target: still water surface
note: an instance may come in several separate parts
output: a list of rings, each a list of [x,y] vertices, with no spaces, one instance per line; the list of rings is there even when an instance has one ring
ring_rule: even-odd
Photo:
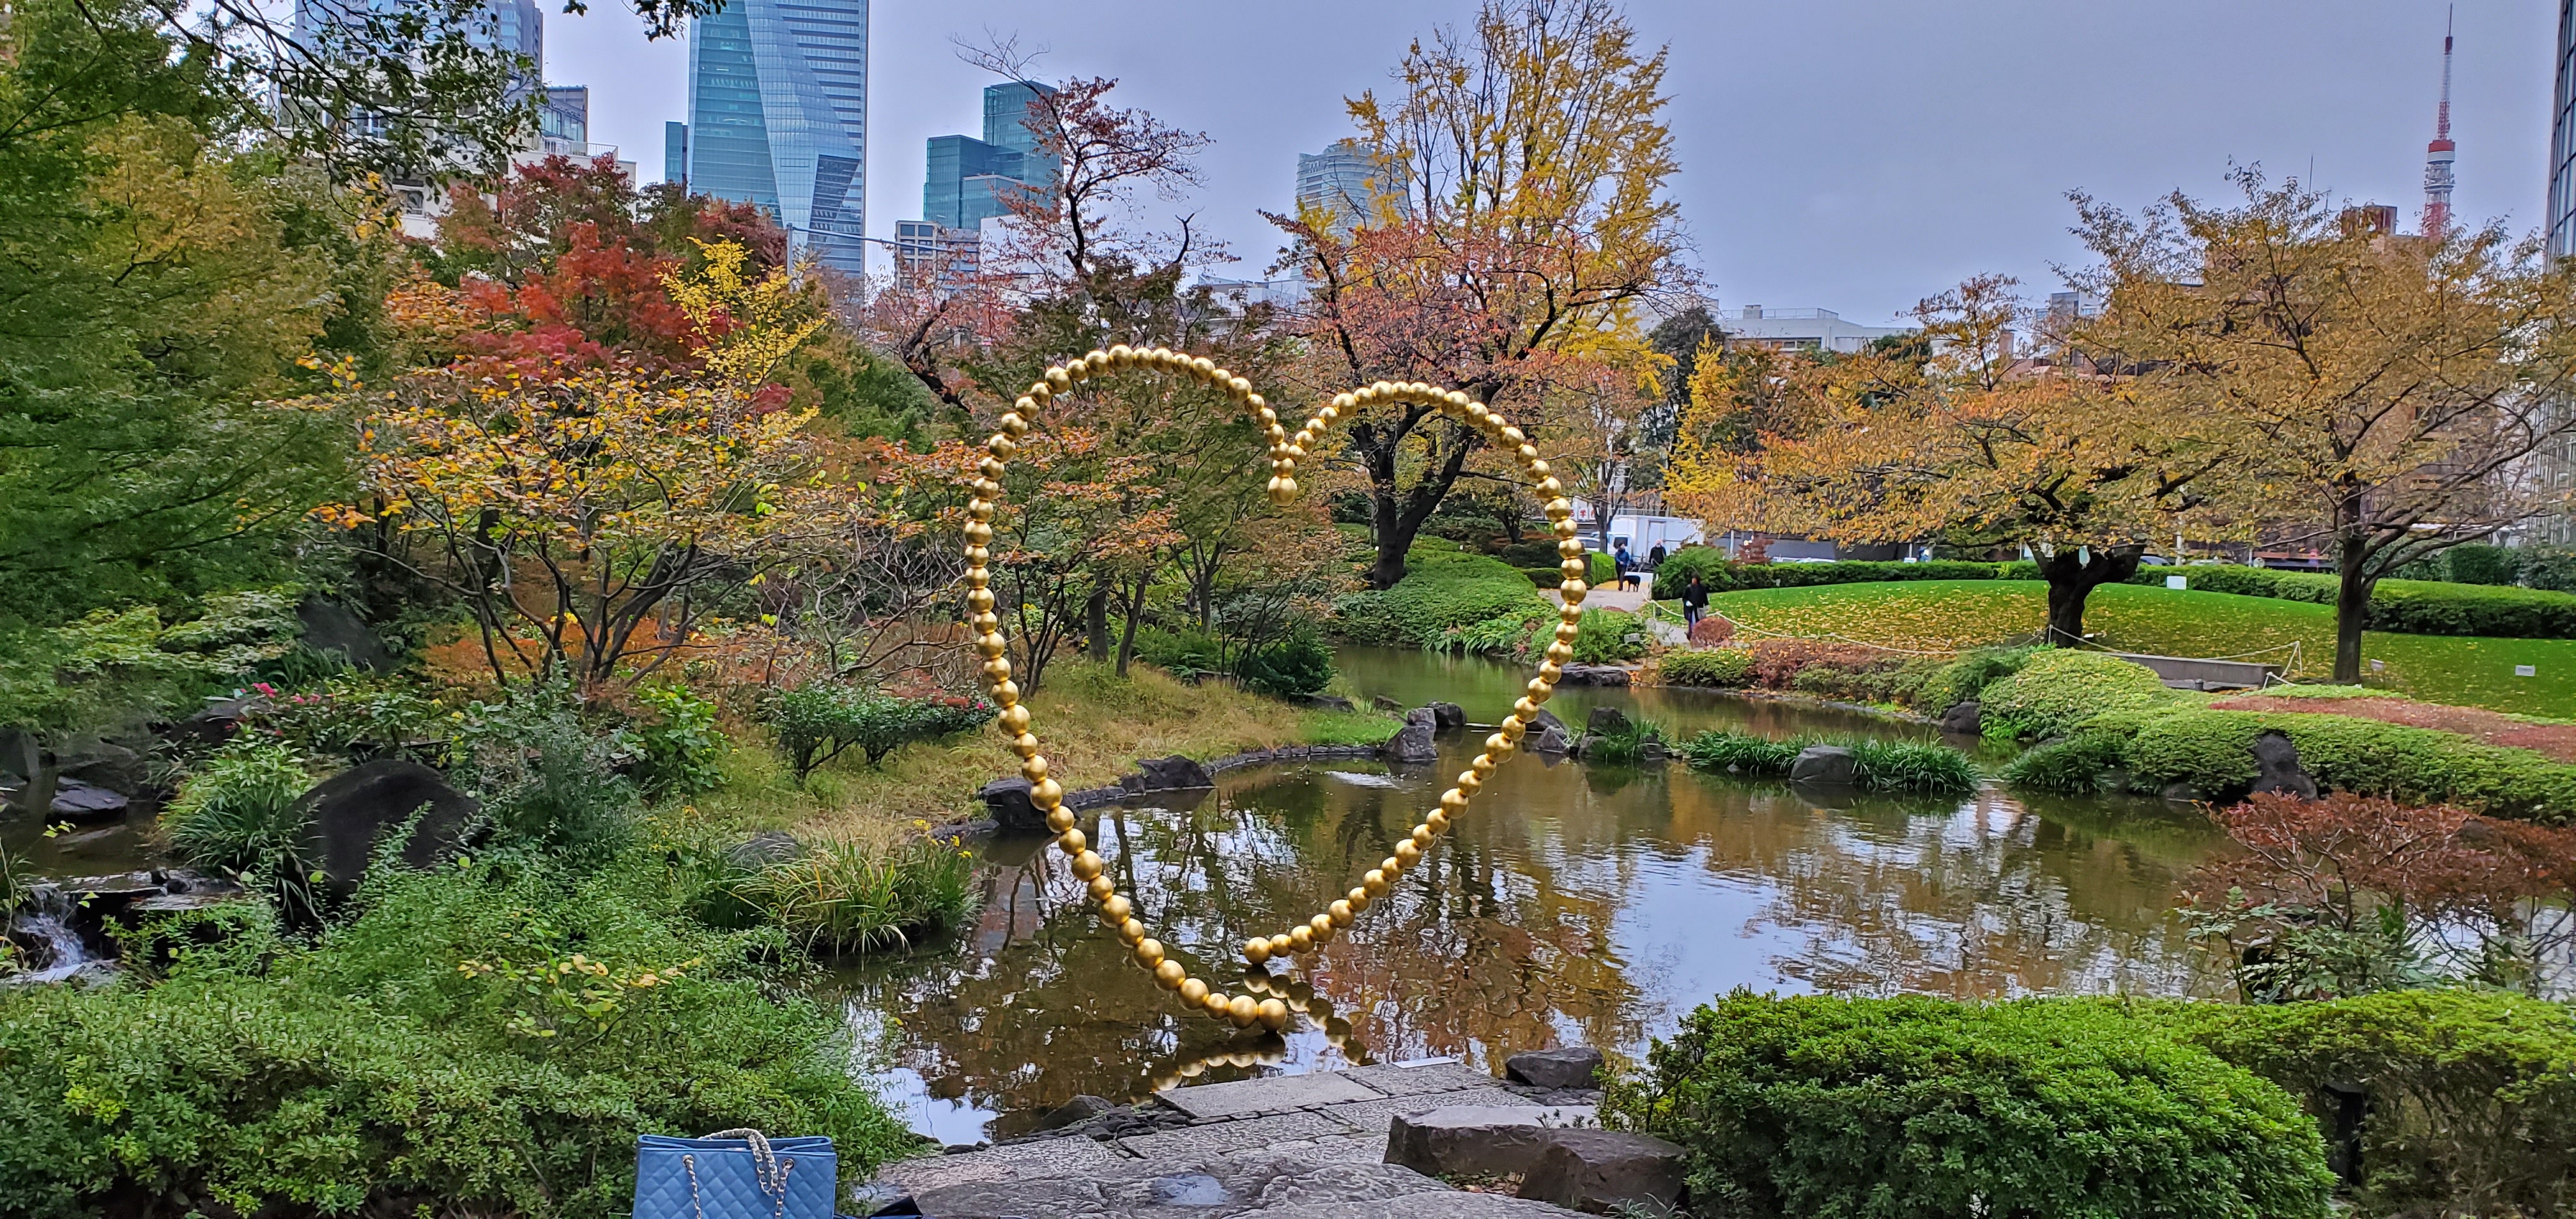
[[[1851,994],[2201,993],[2217,981],[2170,913],[2184,877],[2219,840],[2205,825],[2149,799],[2025,797],[1991,789],[1971,798],[1818,798],[1785,787],[1665,767],[1613,768],[1519,756],[1503,767],[1449,837],[1300,974],[1332,1016],[1277,1037],[1183,1015],[1097,921],[1061,857],[1034,840],[993,843],[980,861],[981,917],[955,942],[844,969],[824,989],[892,1066],[888,1097],[917,1129],[953,1144],[1015,1133],[1078,1093],[1130,1101],[1175,1082],[1450,1054],[1489,1067],[1519,1050],[1577,1042],[1635,1055],[1697,1003],[1731,988]],[[1084,827],[1152,932],[1202,976],[1241,970],[1236,945],[1308,917],[1378,861],[1472,756],[1481,735],[1455,735],[1436,767],[1333,761],[1231,772],[1215,788],[1101,810]],[[1684,690],[1567,690],[1550,707],[1577,727],[1592,705],[1613,704],[1683,735],[1710,727],[1930,739],[1932,731],[1863,716]],[[1480,724],[1502,717],[1526,675],[1489,661],[1351,648],[1340,667],[1361,695],[1458,702]]]

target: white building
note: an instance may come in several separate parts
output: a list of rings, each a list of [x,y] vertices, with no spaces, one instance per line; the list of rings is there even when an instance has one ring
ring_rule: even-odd
[[[1718,319],[1717,324],[1729,344],[1745,344],[1781,349],[1802,349],[1856,354],[1877,339],[1910,333],[1910,328],[1865,326],[1843,320],[1835,311],[1824,309],[1767,309],[1758,305],[1749,305]]]

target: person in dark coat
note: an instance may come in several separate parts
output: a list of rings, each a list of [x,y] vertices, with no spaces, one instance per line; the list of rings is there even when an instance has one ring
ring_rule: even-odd
[[[1687,627],[1696,624],[1705,611],[1709,594],[1698,573],[1693,571],[1679,593]]]

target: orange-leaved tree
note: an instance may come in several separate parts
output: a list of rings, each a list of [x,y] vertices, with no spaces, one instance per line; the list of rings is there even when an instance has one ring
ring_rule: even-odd
[[[843,494],[819,462],[807,428],[812,412],[777,409],[765,379],[779,361],[823,321],[784,268],[754,279],[743,272],[750,253],[737,243],[706,243],[701,270],[665,278],[667,298],[692,326],[693,376],[652,378],[623,367],[549,379],[471,380],[446,369],[417,372],[366,405],[359,457],[373,513],[345,505],[336,515],[351,526],[377,517],[432,544],[421,573],[455,591],[473,611],[496,679],[560,672],[588,687],[650,671],[683,645],[723,595],[800,559],[848,529],[847,515],[866,503]]]
[[[2048,584],[2048,638],[2080,642],[2085,602],[2094,588],[2130,577],[2151,544],[2207,502],[2202,483],[2226,458],[2225,447],[2179,418],[2142,411],[2120,381],[2085,370],[2027,375],[2010,358],[2009,332],[2023,313],[2009,278],[1984,275],[1918,305],[1922,344],[1793,367],[1783,380],[1796,405],[1767,410],[1757,444],[1737,452],[1724,447],[1748,392],[1735,365],[1703,358],[1668,495],[1724,525],[1808,534],[1856,544],[1942,539],[1975,545],[2027,545]]]

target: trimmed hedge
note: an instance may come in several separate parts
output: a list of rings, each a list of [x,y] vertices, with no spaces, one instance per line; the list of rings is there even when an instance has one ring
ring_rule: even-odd
[[[1515,614],[1554,613],[1555,605],[1539,594],[1525,574],[1498,560],[1481,555],[1417,550],[1409,557],[1410,573],[1391,589],[1347,594],[1334,602],[1335,632],[1353,642],[1414,647],[1432,646],[1449,630]]]
[[[2353,1200],[2361,1214],[2565,1215],[2576,1212],[2576,1016],[2565,1006],[2491,990],[2393,991],[2325,1002],[2238,1006],[2200,1003],[2141,1005],[2138,1014],[2173,1034],[2274,1083],[2305,1103],[2333,1131],[2352,1088],[2363,1093],[2351,1171],[2360,1183]]]
[[[2035,565],[1961,561],[1903,562],[1853,561],[1825,563],[1738,563],[1727,560],[1723,551],[1713,547],[1692,547],[1670,553],[1656,571],[1657,596],[1673,597],[1694,571],[1712,593],[1750,589],[1797,587],[1896,581],[2028,579],[2037,578]]]
[[[2166,689],[2146,668],[2099,653],[2052,649],[2038,654],[2017,674],[1987,687],[1982,710],[1990,733],[2069,740],[2031,752],[2006,771],[2008,781],[2053,790],[2089,790],[2125,770],[2130,786],[2150,792],[2179,781],[2211,797],[2243,789],[2258,773],[2249,751],[2257,735],[2281,731],[2296,745],[2301,764],[2325,788],[2415,802],[2452,804],[2488,815],[2560,824],[2576,817],[2576,764],[2560,763],[2532,750],[2487,745],[2457,734],[2326,713],[2217,711],[2208,708],[2209,697]]]
[[[1595,665],[1614,664],[1639,658],[1647,652],[1646,632],[1636,615],[1625,611],[1588,608],[1581,612],[1571,663]],[[1531,628],[1522,648],[1533,656],[1543,653],[1554,641],[1558,620],[1553,614]]]
[[[2576,637],[2576,595],[2516,587],[2384,578],[2376,586],[2366,619],[2368,629],[2387,632],[2433,635],[2558,639]],[[2192,589],[2329,605],[2336,602],[2338,579],[2335,575],[2218,565],[2177,568],[2142,568],[2128,583],[2162,587],[2166,575],[2185,575]]]
[[[2044,1000],[1978,1005],[1927,998],[1774,997],[1738,990],[1690,1014],[1675,1039],[1653,1045],[1643,1077],[1614,1083],[1604,1110],[1623,1124],[1675,1141],[1685,1149],[1694,1212],[1730,1215],[1951,1219],[1966,1215],[2071,1217],[2078,1219],[2325,1219],[2335,1184],[2317,1126],[2280,1087],[2106,1004]]]
[[[1668,685],[1718,688],[1741,687],[1751,682],[1753,654],[1744,648],[1719,648],[1704,650],[1674,650],[1666,652],[1657,662],[1657,672],[1661,681]]]
[[[1976,790],[1980,780],[1974,764],[1961,752],[1937,744],[1856,739],[1830,739],[1808,736],[1776,740],[1754,734],[1707,729],[1677,746],[1693,769],[1761,777],[1786,777],[1802,750],[1817,744],[1834,745],[1849,749],[1854,756],[1857,786],[1867,790],[1962,794]]]

